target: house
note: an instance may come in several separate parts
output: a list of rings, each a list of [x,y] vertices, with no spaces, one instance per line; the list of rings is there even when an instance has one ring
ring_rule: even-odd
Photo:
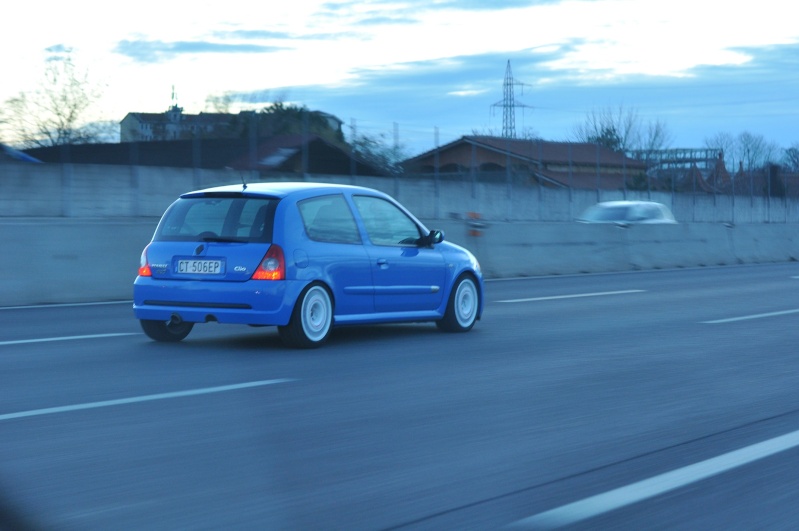
[[[521,179],[544,186],[560,188],[587,188],[622,189],[646,179],[646,164],[597,144],[589,143],[553,142],[536,139],[517,139],[489,136],[463,136],[458,140],[404,161],[402,165],[406,174],[418,173],[460,176],[482,180]]]
[[[18,162],[41,163],[41,161],[23,152],[19,151],[4,144],[0,143],[0,162]]]
[[[164,113],[148,113],[136,112],[128,113],[120,123],[120,142],[153,141],[187,139],[196,136],[204,137],[209,136],[225,136],[234,115],[219,113],[206,113],[202,112],[197,115],[184,114],[181,106],[173,105]]]
[[[138,142],[184,140],[195,138],[234,138],[246,136],[247,128],[255,121],[258,136],[267,136],[292,132],[301,132],[306,125],[303,121],[305,117],[300,113],[295,115],[287,111],[288,116],[250,111],[243,111],[237,114],[200,112],[199,114],[185,114],[182,107],[175,104],[163,113],[152,113],[132,112],[127,114],[120,123],[120,142]],[[341,129],[343,122],[333,115],[317,111],[306,111],[310,132],[325,136],[332,140],[344,138]]]
[[[224,169],[256,170],[263,174],[276,173],[304,173],[334,175],[381,175],[379,170],[360,160],[353,159],[349,151],[316,135],[289,134],[262,138],[221,138],[163,141],[113,143],[103,144],[81,144],[28,149],[25,153],[47,163],[99,164]]]

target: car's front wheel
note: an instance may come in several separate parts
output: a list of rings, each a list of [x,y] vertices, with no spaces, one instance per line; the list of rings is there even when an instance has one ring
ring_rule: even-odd
[[[333,319],[333,307],[330,295],[326,288],[320,284],[311,284],[302,293],[298,299],[288,325],[278,327],[280,337],[287,346],[298,348],[314,348],[323,344],[330,335]]]
[[[146,320],[140,320],[141,327],[147,336],[154,340],[162,342],[178,342],[184,339],[192,330],[194,323],[184,321],[177,323],[170,321]]]
[[[470,330],[474,326],[477,316],[479,305],[479,293],[474,280],[469,274],[463,274],[456,282],[451,293],[445,313],[443,318],[436,322],[439,329],[449,332],[465,332]]]

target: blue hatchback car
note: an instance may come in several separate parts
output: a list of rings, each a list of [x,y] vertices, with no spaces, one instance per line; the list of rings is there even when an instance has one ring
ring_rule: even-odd
[[[483,307],[483,277],[477,260],[468,250],[444,240],[442,231],[429,230],[397,201],[382,192],[364,187],[311,183],[257,183],[210,188],[183,194],[165,212],[150,243],[144,249],[134,288],[134,312],[147,336],[158,341],[181,341],[197,323],[215,322],[277,327],[284,344],[305,349],[323,344],[335,325],[429,321],[448,332],[467,332],[481,316]]]

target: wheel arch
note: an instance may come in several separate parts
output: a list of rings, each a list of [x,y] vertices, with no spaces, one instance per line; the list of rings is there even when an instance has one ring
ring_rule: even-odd
[[[484,283],[481,275],[469,268],[463,268],[455,274],[451,276],[446,287],[446,292],[443,294],[441,306],[439,308],[439,313],[443,316],[445,313],[453,290],[458,283],[460,279],[466,276],[470,277],[476,287],[478,296],[478,306],[476,319],[480,320],[484,306]]]
[[[336,300],[334,291],[328,282],[320,278],[312,278],[314,279],[309,279],[303,283],[302,287],[297,291],[297,295],[292,306],[292,312],[301,301],[302,296],[313,286],[316,285],[323,287],[327,293],[330,301],[333,320],[332,325],[335,325],[335,320]]]

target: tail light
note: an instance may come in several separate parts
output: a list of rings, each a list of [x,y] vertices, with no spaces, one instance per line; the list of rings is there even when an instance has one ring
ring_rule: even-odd
[[[147,247],[149,247],[149,243],[148,246],[143,249],[140,260],[140,265],[138,271],[138,275],[142,277],[151,277],[152,275],[151,269],[147,260]]]
[[[251,277],[252,280],[285,280],[285,262],[282,249],[277,245],[272,244],[262,260],[260,264]]]

